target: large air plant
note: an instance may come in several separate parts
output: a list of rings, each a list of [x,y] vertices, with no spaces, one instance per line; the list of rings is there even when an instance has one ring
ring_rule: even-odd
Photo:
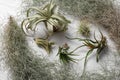
[[[65,43],[61,48],[60,46],[57,54],[58,55],[59,55],[60,60],[63,64],[67,64],[71,62],[76,62],[77,59],[72,58],[72,56],[76,56],[77,55],[73,54],[74,50],[70,52],[69,51],[68,52],[69,48],[68,44]]]
[[[70,21],[66,19],[66,18],[59,13],[58,12],[57,5],[56,7],[55,3],[51,0],[51,2],[47,4],[42,8],[32,7],[27,10],[27,18],[23,20],[22,24],[21,25],[25,33],[26,31],[27,33],[28,29],[29,29],[33,31],[35,31],[37,24],[41,22],[44,22],[45,26],[47,29],[50,35],[54,32],[61,31],[65,31],[67,28],[68,23],[70,23]],[[30,15],[31,11],[33,14]]]
[[[46,39],[38,38],[33,39],[35,40],[36,44],[40,47],[44,48],[47,52],[48,53],[50,53],[52,48],[52,44],[53,45],[55,44],[52,42],[50,42]]]
[[[76,50],[82,47],[84,47],[85,46],[88,47],[89,49],[85,57],[85,62],[84,62],[84,71],[83,72],[85,71],[85,67],[87,62],[87,59],[90,54],[95,50],[96,50],[96,60],[98,62],[100,57],[100,54],[104,48],[105,49],[105,47],[107,47],[107,41],[106,41],[106,37],[105,36],[103,36],[103,34],[100,32],[101,33],[101,39],[99,40],[97,40],[94,33],[94,40],[91,40],[91,39],[81,39],[81,38],[69,38],[69,39],[76,39],[82,41],[83,42],[83,45],[82,46],[76,48]],[[67,38],[68,38],[68,37]]]

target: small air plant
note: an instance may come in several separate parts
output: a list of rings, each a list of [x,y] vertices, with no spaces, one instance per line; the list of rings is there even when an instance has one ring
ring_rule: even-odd
[[[72,58],[72,56],[76,56],[77,55],[73,54],[74,50],[70,52],[68,52],[69,48],[70,48],[66,42],[61,48],[60,46],[57,54],[58,55],[59,55],[60,60],[63,64],[67,64],[71,62],[72,60],[72,62],[76,62],[77,59]]]
[[[33,31],[35,31],[37,24],[41,22],[44,22],[45,26],[47,29],[49,33],[49,35],[53,34],[53,32],[63,31],[67,30],[67,26],[69,22],[70,24],[70,21],[68,20],[63,16],[59,13],[58,12],[57,7],[53,1],[51,0],[51,2],[47,4],[42,8],[32,7],[27,10],[27,18],[23,20],[22,24],[21,25],[23,29],[24,32],[26,33],[28,30],[29,29]],[[34,11],[33,13],[35,14],[31,15],[30,14],[33,10]]]
[[[48,53],[52,52],[51,51],[52,45],[54,45],[54,42],[49,42],[48,39],[37,38],[33,39],[35,40],[36,44],[40,47],[44,48],[47,52]]]
[[[87,37],[91,36],[90,35],[90,30],[88,22],[86,20],[82,20],[84,21],[81,21],[81,23],[78,29],[78,33],[79,33],[84,36]]]
[[[76,48],[76,50],[82,47],[86,47],[85,46],[89,48],[89,49],[85,57],[84,68],[83,74],[85,71],[85,69],[87,61],[88,56],[95,50],[96,50],[96,61],[99,62],[100,54],[103,49],[105,49],[106,46],[107,48],[107,43],[105,35],[104,37],[101,31],[100,32],[101,36],[101,40],[97,40],[95,36],[95,32],[94,35],[94,40],[88,39],[74,38],[70,38],[66,37],[69,39],[75,39],[79,40],[83,42],[83,45]]]

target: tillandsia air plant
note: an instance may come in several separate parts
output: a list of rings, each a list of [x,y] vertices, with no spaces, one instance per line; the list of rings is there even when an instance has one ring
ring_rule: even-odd
[[[67,64],[71,62],[72,60],[72,62],[76,62],[77,59],[72,58],[72,56],[76,56],[76,55],[72,53],[75,51],[68,52],[69,48],[70,48],[66,42],[61,48],[60,46],[57,54],[58,55],[59,55],[60,60],[63,64]]]
[[[52,45],[54,45],[54,42],[49,42],[48,39],[37,38],[33,39],[35,40],[36,44],[40,47],[44,48],[47,52],[48,53],[50,53],[52,48]]]
[[[54,0],[51,0],[50,3],[46,4],[43,8],[32,7],[27,10],[27,18],[23,20],[22,24],[21,25],[23,29],[24,32],[27,32],[28,30],[29,29],[33,31],[35,31],[35,30],[37,26],[37,24],[41,23],[39,22],[44,22],[45,26],[47,29],[49,33],[49,35],[53,34],[53,32],[63,31],[67,30],[67,26],[69,22],[70,24],[70,21],[68,20],[63,16],[59,13],[57,7],[53,1]],[[35,14],[30,14],[33,13]]]
[[[102,32],[100,31],[100,34],[101,34],[101,40],[97,40],[94,32],[94,40],[91,40],[91,39],[81,39],[81,38],[69,38],[69,39],[76,39],[79,40],[83,42],[83,45],[77,48],[76,48],[76,51],[78,49],[85,46],[88,47],[89,49],[85,57],[85,62],[84,62],[84,71],[83,72],[85,71],[85,67],[87,62],[87,59],[89,55],[90,55],[93,51],[96,50],[96,60],[98,62],[99,61],[100,55],[103,49],[105,49],[105,47],[107,47],[107,41],[105,36],[103,36]],[[68,37],[67,37],[68,38]]]
[[[90,35],[90,30],[88,21],[84,20],[82,20],[78,29],[78,33],[79,33],[84,36],[87,37],[91,36]]]

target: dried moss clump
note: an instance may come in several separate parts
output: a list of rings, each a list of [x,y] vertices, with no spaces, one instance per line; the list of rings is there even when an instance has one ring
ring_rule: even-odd
[[[21,29],[17,24],[15,20],[11,17],[9,19],[8,25],[6,27],[4,39],[5,40],[5,44],[6,54],[5,52],[6,60],[6,65],[7,65],[9,69],[10,67],[11,79],[14,80],[54,80],[53,78],[52,71],[54,64],[50,63],[49,64],[46,60],[39,58],[41,57],[35,57],[37,56],[33,55],[29,48],[25,38],[25,36]]]

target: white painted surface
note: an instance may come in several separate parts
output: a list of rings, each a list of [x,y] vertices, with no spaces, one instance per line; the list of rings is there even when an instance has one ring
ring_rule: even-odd
[[[33,49],[37,51],[37,55],[48,56],[51,61],[58,60],[59,60],[57,56],[56,56],[58,48],[58,46],[64,44],[64,43],[68,43],[71,47],[71,51],[72,50],[78,46],[83,44],[82,43],[76,40],[75,41],[71,41],[65,38],[65,36],[76,37],[80,37],[84,38],[77,33],[77,28],[79,24],[79,20],[76,19],[71,16],[66,16],[67,18],[71,20],[72,23],[70,24],[69,25],[67,32],[63,33],[58,33],[54,35],[50,38],[50,40],[55,42],[56,44],[54,46],[53,53],[51,55],[47,55],[46,51],[37,47],[38,46],[34,43],[33,38],[26,38],[30,40],[27,42],[31,43],[29,44]],[[21,1],[19,0],[0,0],[0,24],[6,24],[4,23],[8,20],[7,19],[10,15],[15,16],[16,16],[18,9],[19,11],[19,7],[21,3]],[[87,59],[89,59],[87,65],[87,70],[96,70],[101,67],[100,66],[99,63],[96,63],[95,53],[92,54],[94,55],[92,55]],[[103,33],[105,37],[106,35],[107,39],[107,40],[110,50],[108,54],[105,55],[108,56],[117,51],[116,50],[114,43],[110,40],[108,35],[107,32],[102,29],[101,30]],[[9,73],[4,68],[4,61],[3,61],[1,62],[0,63],[0,80],[8,80],[7,76],[8,76]],[[82,48],[75,52],[75,54],[81,55],[79,56],[74,58],[80,59],[83,58],[88,50],[85,46],[84,48]],[[84,59],[80,61],[77,64],[73,64],[77,72],[81,72],[81,71],[83,67],[83,65]],[[94,30],[98,39],[100,36],[98,29],[98,27],[95,27],[97,26],[91,24],[91,33],[93,36]],[[37,34],[33,37],[42,37],[40,36],[44,37],[43,34],[43,32],[45,36],[45,32],[43,30],[46,30],[42,28],[42,32],[42,33]],[[1,34],[3,29],[2,27],[4,26],[1,26],[0,28],[0,32]],[[92,38],[94,37],[92,36],[91,36]],[[40,26],[39,24],[38,27]],[[0,45],[1,47],[1,42]]]

